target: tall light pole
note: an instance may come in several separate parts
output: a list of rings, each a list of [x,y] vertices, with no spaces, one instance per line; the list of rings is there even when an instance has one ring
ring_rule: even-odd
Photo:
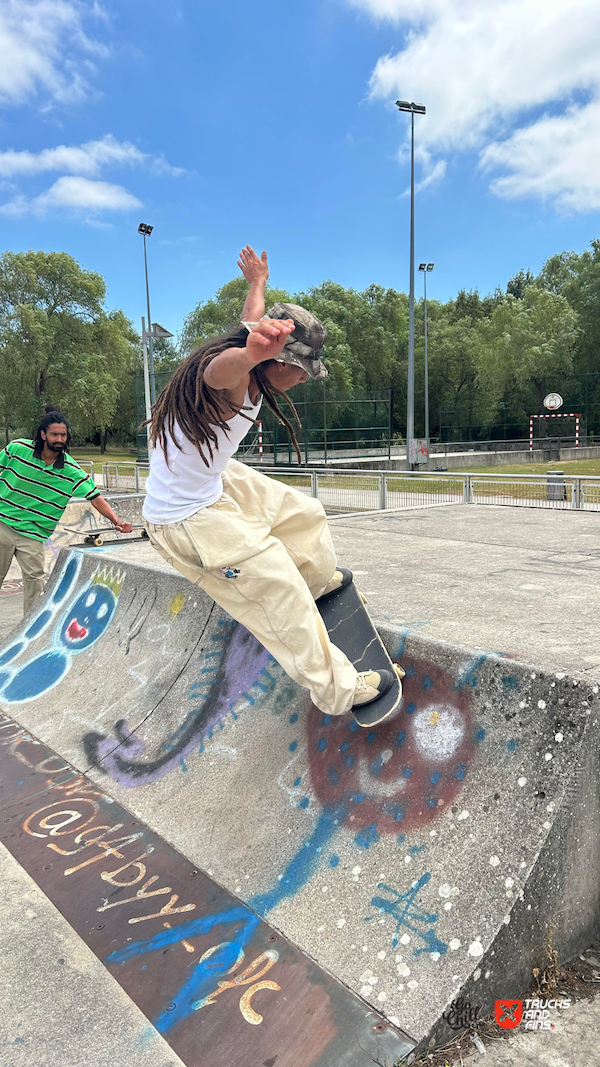
[[[147,314],[148,332],[146,335],[148,339],[149,375],[150,399],[151,405],[155,405],[156,397],[155,377],[152,338],[149,289],[147,259],[146,242],[146,237],[151,235],[153,230],[153,226],[143,223],[138,226],[138,232],[143,236],[145,275],[147,303]]]
[[[429,419],[429,404],[428,381],[428,352],[427,329],[427,298],[426,281],[427,273],[434,269],[434,263],[421,263],[418,270],[423,273],[424,287],[424,344],[425,366],[425,435],[428,451],[430,442]]]
[[[407,405],[406,458],[406,470],[413,469],[410,460],[410,443],[414,436],[414,114],[426,114],[426,108],[423,104],[398,100],[396,104],[399,110],[411,113],[411,198],[410,221],[410,274],[409,297],[409,341],[408,364]]]

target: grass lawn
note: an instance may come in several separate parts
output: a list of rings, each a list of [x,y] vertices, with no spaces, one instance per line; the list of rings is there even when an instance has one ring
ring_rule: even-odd
[[[98,465],[99,471],[103,463],[135,463],[137,456],[137,450],[132,447],[131,449],[123,448],[108,448],[104,454],[101,454],[99,446],[87,445],[81,448],[73,448],[72,451],[73,458],[78,461],[92,461]]]
[[[520,474],[524,475],[531,474],[544,475],[547,471],[558,470],[564,471],[565,475],[600,475],[600,458],[596,459],[565,461],[554,461],[546,463],[531,463],[483,467],[468,468],[467,472],[473,475],[478,473],[501,474]]]

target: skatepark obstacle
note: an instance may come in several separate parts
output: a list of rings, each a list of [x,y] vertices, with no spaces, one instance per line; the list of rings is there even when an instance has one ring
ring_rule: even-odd
[[[550,675],[503,657],[444,644],[390,627],[379,629],[390,654],[405,670],[403,707],[392,720],[367,732],[347,717],[325,717],[251,636],[182,576],[84,552],[62,550],[44,597],[0,651],[0,760],[2,767],[3,842],[84,937],[186,1063],[228,1067],[243,1048],[247,1063],[331,1067],[396,1062],[412,1048],[450,1037],[448,1009],[460,996],[482,1015],[529,986],[532,968],[545,966],[548,936],[562,961],[582,950],[598,935],[599,862],[598,687],[562,674]]]

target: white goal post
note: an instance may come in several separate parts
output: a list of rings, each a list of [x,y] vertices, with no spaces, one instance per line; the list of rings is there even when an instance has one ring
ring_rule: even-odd
[[[579,437],[580,415],[576,413],[562,413],[560,414],[553,413],[549,414],[534,414],[530,415],[529,426],[530,452],[533,450],[533,435],[534,419],[540,419],[575,418],[575,447],[579,448]]]

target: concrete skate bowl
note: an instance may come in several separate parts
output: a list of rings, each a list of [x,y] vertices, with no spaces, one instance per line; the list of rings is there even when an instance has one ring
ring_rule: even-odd
[[[20,834],[2,838],[10,849],[35,848],[36,877],[56,879],[47,891],[66,915],[75,898],[78,929],[112,931],[110,944],[98,954],[187,1063],[238,1066],[227,1042],[239,1034],[247,1064],[303,1067],[397,1062],[415,1044],[445,1040],[451,1033],[443,1016],[459,996],[484,1015],[497,999],[517,995],[529,985],[533,966],[545,966],[548,932],[562,960],[585,948],[598,934],[598,694],[582,680],[544,674],[504,658],[442,644],[391,628],[381,631],[391,653],[406,669],[403,708],[391,723],[369,731],[319,713],[258,643],[193,586],[178,576],[79,552],[63,553],[41,604],[0,652],[0,704],[5,717],[5,745],[28,796],[63,786],[48,773],[68,775],[66,763],[87,775],[67,804],[51,798],[37,809],[19,798]],[[107,840],[85,827],[84,797],[102,794],[120,828],[128,818],[154,836],[150,852],[127,838],[117,863]],[[202,906],[174,888],[176,860],[205,887]],[[259,915],[277,946],[252,957],[248,931]],[[150,856],[158,856],[163,841],[170,847],[169,888],[154,882]],[[161,894],[150,915],[133,915],[122,930],[112,926],[154,892]],[[60,757],[56,764],[31,758],[38,741]],[[261,1022],[242,1010],[241,988],[254,990],[252,1005]],[[288,987],[277,977],[295,966],[304,977]],[[86,847],[82,861],[74,865],[71,854]],[[144,980],[153,983],[145,1001],[140,990]],[[329,1004],[322,1019],[314,1005]],[[97,880],[81,893],[87,876]]]
[[[61,520],[48,542],[55,550],[68,547],[99,527],[110,525],[106,519],[96,511],[88,501],[72,498],[64,512]],[[142,524],[142,510],[144,494],[131,494],[123,495],[107,494],[111,505],[120,518],[135,525]]]

